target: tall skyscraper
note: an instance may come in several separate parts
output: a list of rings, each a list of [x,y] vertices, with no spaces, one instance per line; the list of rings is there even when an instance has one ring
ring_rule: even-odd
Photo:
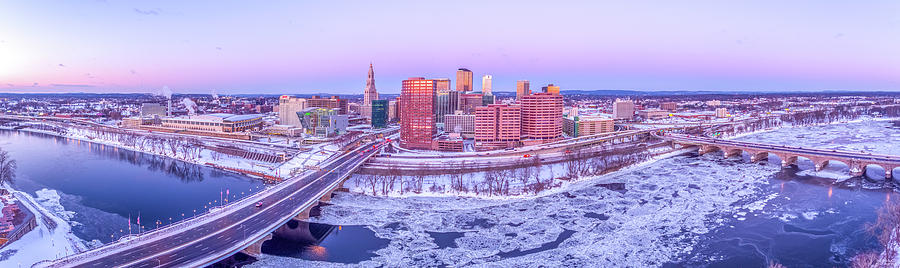
[[[435,81],[436,94],[446,93],[450,91],[451,91],[451,80],[448,78],[439,78],[438,79],[434,79]]]
[[[613,104],[613,117],[616,119],[623,119],[630,120],[633,118],[635,109],[634,104],[631,100],[625,100],[617,99]]]
[[[444,123],[444,115],[451,114],[458,109],[459,104],[457,92],[450,89],[450,79],[446,78],[435,79],[436,94],[434,110],[435,122],[438,123]]]
[[[482,94],[487,95],[492,95],[492,76],[490,75],[484,75],[482,78]]]
[[[450,91],[443,93],[436,93],[435,115],[436,123],[445,123],[444,117],[445,115],[452,114],[456,111],[460,109],[460,101],[459,92],[455,91]]]
[[[541,143],[547,141],[557,140],[562,137],[563,103],[563,99],[562,95],[551,93],[536,93],[523,97],[521,102],[522,108],[522,137],[537,142],[531,144]]]
[[[460,91],[462,93],[468,92],[473,90],[472,83],[473,85],[473,76],[470,70],[464,68],[460,68],[457,72],[456,77],[456,91]]]
[[[560,87],[555,85],[551,83],[544,87],[542,87],[542,92],[546,93],[550,93],[559,94],[560,92]]]
[[[425,149],[432,149],[432,137],[436,132],[434,112],[435,84],[435,80],[418,77],[414,77],[403,81],[401,91],[401,134],[401,146],[406,148]]]
[[[367,117],[371,118],[372,108],[372,101],[380,99],[375,87],[374,72],[373,66],[370,62],[370,67],[368,72],[368,76],[364,93],[364,98],[363,102],[361,106],[361,114],[363,117]]]
[[[516,98],[517,102],[521,101],[522,97],[526,96],[531,94],[530,88],[530,84],[528,80],[519,80],[517,81],[516,92]]]

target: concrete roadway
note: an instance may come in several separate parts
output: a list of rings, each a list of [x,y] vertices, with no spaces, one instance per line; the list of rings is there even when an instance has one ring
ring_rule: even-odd
[[[178,267],[207,265],[241,250],[248,245],[241,243],[251,236],[262,237],[294,217],[298,208],[309,202],[308,206],[315,205],[321,193],[354,170],[356,166],[379,150],[368,149],[368,152],[354,151],[346,154],[328,165],[325,169],[287,183],[292,183],[289,186],[271,193],[263,199],[263,206],[257,208],[254,202],[248,202],[237,210],[196,226],[167,235],[162,233],[159,239],[146,242],[140,245],[124,244],[125,249],[102,256],[71,263],[67,263],[62,259],[56,261],[59,266],[96,267]],[[367,148],[373,148],[371,142]]]
[[[737,141],[679,135],[666,135],[665,137],[676,140],[699,143],[728,146],[741,147],[780,152],[788,152],[798,154],[809,154],[858,160],[877,161],[883,161],[896,163],[900,164],[900,157],[889,155],[882,155],[857,152],[842,151],[822,149],[791,147],[775,145],[744,142]]]

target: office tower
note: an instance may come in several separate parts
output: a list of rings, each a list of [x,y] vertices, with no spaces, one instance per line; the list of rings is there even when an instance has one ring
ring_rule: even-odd
[[[484,75],[482,78],[482,94],[487,95],[492,95],[492,76],[490,75]]]
[[[563,99],[562,95],[550,93],[535,93],[524,97],[521,102],[522,108],[522,134],[523,138],[533,140],[541,140],[545,141],[561,139],[562,131],[562,127]]]
[[[460,110],[462,110],[464,114],[474,114],[476,107],[483,106],[484,98],[482,94],[469,93],[471,94],[460,94]]]
[[[616,119],[622,119],[631,120],[633,117],[635,108],[633,102],[629,100],[616,99],[613,105],[613,117]]]
[[[444,123],[444,116],[449,114],[453,114],[455,111],[460,109],[460,101],[459,92],[455,91],[448,91],[444,93],[436,93],[435,117],[436,123]]]
[[[521,138],[521,106],[517,105],[495,104],[476,108],[475,133],[475,146],[477,150],[490,150],[516,146]]]
[[[387,126],[388,120],[388,110],[389,100],[373,100],[371,108],[371,122],[372,128],[383,128]]]
[[[437,94],[439,94],[446,93],[451,91],[451,80],[447,78],[437,78],[439,79],[434,79],[435,81],[435,90]]]
[[[279,99],[278,113],[279,115],[279,124],[284,125],[288,125],[296,127],[301,127],[301,123],[297,113],[307,108],[307,100],[303,98],[299,98],[285,95],[282,95]]]
[[[457,133],[466,136],[471,137],[475,132],[475,121],[476,115],[472,114],[463,114],[459,111],[455,112],[457,113],[445,115],[444,131],[448,133]]]
[[[401,96],[401,140],[400,145],[406,148],[421,149],[432,149],[432,137],[436,132],[434,112],[435,84],[435,80],[418,77],[414,77],[406,80],[402,81]]]
[[[487,94],[489,95],[483,95],[482,102],[482,106],[486,106],[491,104],[495,104],[496,103],[496,99],[494,95]]]
[[[390,100],[388,106],[389,104],[388,111],[388,120],[392,122],[393,122],[399,118],[397,111],[397,106],[399,102],[396,100]]]
[[[472,83],[473,85],[473,76],[470,70],[464,68],[460,68],[457,72],[456,77],[456,91],[463,93],[465,93],[473,90]]]
[[[560,92],[560,87],[555,85],[551,83],[544,87],[542,87],[542,92],[546,93],[550,93],[559,94]]]
[[[363,117],[367,117],[371,118],[372,106],[372,101],[380,99],[375,87],[374,72],[373,66],[370,62],[370,67],[368,72],[368,76],[364,93],[364,99],[361,105],[361,114]]]
[[[519,80],[517,81],[516,92],[516,102],[521,101],[522,97],[526,96],[531,94],[530,88],[530,84],[528,80]]]
[[[436,94],[434,110],[435,123],[444,123],[444,115],[451,114],[458,109],[459,104],[458,95],[456,91],[451,90],[450,85],[450,79],[444,78],[435,79]]]

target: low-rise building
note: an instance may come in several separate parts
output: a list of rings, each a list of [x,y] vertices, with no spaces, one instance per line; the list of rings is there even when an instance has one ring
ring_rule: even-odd
[[[728,117],[728,113],[726,108],[716,108],[715,113],[716,113],[716,117],[721,118],[723,118]]]
[[[669,111],[657,109],[648,109],[646,110],[642,110],[638,111],[638,115],[646,120],[658,120],[666,118],[670,114]]]
[[[330,137],[339,135],[345,133],[349,123],[348,116],[344,114],[339,114],[340,110],[336,108],[332,109],[311,107],[304,110],[298,113],[304,132],[308,135],[319,137]]]
[[[614,132],[615,128],[614,119],[602,116],[576,116],[564,118],[564,126],[563,130],[569,137],[578,137],[597,134]]]
[[[222,113],[210,114],[165,118],[161,119],[162,127],[178,129],[195,130],[217,132],[239,132],[248,130],[261,128],[263,124],[263,116],[258,114],[238,115]]]

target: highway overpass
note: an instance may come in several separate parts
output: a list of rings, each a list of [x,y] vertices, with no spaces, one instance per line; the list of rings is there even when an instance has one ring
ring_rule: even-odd
[[[320,170],[306,172],[246,198],[189,219],[135,236],[124,237],[119,240],[89,251],[51,261],[40,262],[34,267],[200,267],[210,265],[239,252],[243,251],[251,255],[258,254],[262,242],[271,238],[271,233],[292,219],[306,219],[310,209],[320,202],[329,200],[333,191],[341,187],[345,179],[369,158],[380,150],[384,142],[376,141],[346,153],[320,166]]]

